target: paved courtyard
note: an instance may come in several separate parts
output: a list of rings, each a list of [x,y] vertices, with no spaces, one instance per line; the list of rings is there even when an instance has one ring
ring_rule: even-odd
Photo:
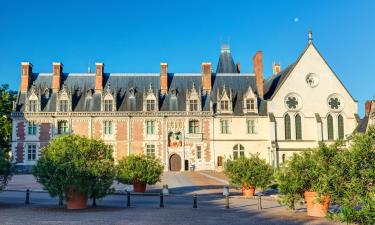
[[[166,224],[176,225],[180,224],[184,225],[209,224],[215,225],[226,224],[310,224],[338,224],[324,219],[307,218],[304,208],[292,212],[279,205],[275,200],[266,199],[262,201],[263,210],[258,210],[257,199],[248,199],[238,196],[238,191],[232,188],[231,192],[235,194],[230,198],[230,209],[225,209],[222,188],[226,183],[225,175],[209,172],[186,172],[181,173],[164,173],[162,182],[150,187],[149,191],[159,191],[163,184],[168,184],[171,194],[164,197],[165,208],[159,208],[160,200],[159,196],[131,196],[131,207],[126,207],[126,197],[122,195],[111,195],[97,201],[99,206],[77,211],[70,211],[58,206],[58,200],[50,197],[45,193],[30,192],[30,205],[25,205],[25,193],[8,191],[0,193],[0,224],[112,224],[143,225]],[[23,189],[27,187],[36,190],[40,188],[31,175],[14,176],[13,181],[9,184],[8,189]],[[198,209],[193,209],[192,193],[198,193]],[[125,186],[114,184],[117,189],[123,190]]]

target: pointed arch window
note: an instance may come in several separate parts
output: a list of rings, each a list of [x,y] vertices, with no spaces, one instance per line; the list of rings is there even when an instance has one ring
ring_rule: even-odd
[[[289,114],[286,114],[284,117],[284,122],[285,132],[284,130],[285,134],[285,140],[290,140],[291,138],[291,122]]]
[[[295,117],[295,126],[296,136],[296,140],[302,140],[302,123],[301,119],[302,120],[300,115],[298,113]]]
[[[340,140],[344,139],[344,120],[342,115],[339,115],[338,118],[338,136]]]
[[[240,144],[236,144],[233,148],[233,159],[235,160],[239,158],[240,157],[244,157],[245,155],[244,150],[245,152],[244,146]]]
[[[333,140],[334,138],[333,120],[333,117],[330,115],[328,115],[327,118],[327,122],[328,136],[328,140]]]

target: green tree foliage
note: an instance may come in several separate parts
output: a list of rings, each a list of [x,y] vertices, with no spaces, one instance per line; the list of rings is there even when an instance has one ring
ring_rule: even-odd
[[[112,149],[101,140],[91,139],[75,135],[66,135],[55,138],[51,141],[49,145],[41,150],[41,156],[37,163],[33,169],[33,173],[39,183],[41,183],[51,196],[57,196],[61,199],[66,198],[66,191],[75,191],[82,194],[88,194],[89,196],[99,198],[105,196],[109,191],[115,176],[115,169]]]
[[[375,224],[375,126],[371,126],[366,134],[357,134],[354,136],[349,150],[339,155],[331,166],[331,170],[337,175],[335,180],[334,191],[332,194],[332,198],[334,202],[342,207],[340,211],[336,212],[333,217],[346,222],[364,224]]]
[[[0,191],[3,189],[11,177],[12,173],[12,167],[10,153],[10,145],[12,129],[11,112],[12,112],[13,102],[16,98],[16,92],[10,90],[8,84],[4,84],[0,86]]]
[[[257,188],[255,187],[265,188],[269,185],[272,179],[273,175],[273,170],[272,166],[267,163],[264,159],[259,158],[259,154],[250,154],[249,157],[241,157],[235,160],[230,160],[232,159],[227,160],[224,166],[225,172],[229,179],[231,184],[238,186],[244,185],[248,187],[252,187]]]
[[[118,163],[117,168],[117,180],[122,183],[127,184],[133,184],[134,182],[138,182],[143,184],[147,184],[151,185],[156,183],[161,180],[161,175],[163,171],[164,167],[160,160],[156,159],[155,157],[143,155],[132,155],[122,158]]]
[[[301,200],[305,191],[310,191],[317,192],[319,196],[322,195],[331,195],[335,181],[336,176],[330,168],[337,154],[341,151],[342,143],[340,142],[330,146],[321,143],[319,147],[310,151],[305,151],[298,154],[295,154],[283,165],[279,169],[276,173],[276,178],[278,183],[278,187],[280,195],[280,201],[293,210],[295,207],[295,203]]]

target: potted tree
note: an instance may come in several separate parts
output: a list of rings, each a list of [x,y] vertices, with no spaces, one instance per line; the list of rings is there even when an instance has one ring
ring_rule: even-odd
[[[145,192],[147,184],[151,185],[157,183],[161,178],[162,173],[164,168],[163,164],[159,160],[154,157],[141,154],[142,155],[136,155],[132,154],[122,159],[118,162],[117,169],[117,180],[122,183],[127,184],[133,184],[133,188],[134,192]]]
[[[243,195],[248,197],[253,196],[257,187],[265,188],[270,184],[273,174],[273,170],[272,166],[268,164],[265,160],[259,158],[259,154],[250,154],[249,157],[241,157],[235,160],[228,159],[224,166],[224,172],[228,177],[231,184],[241,187]]]
[[[42,149],[40,158],[37,162],[33,169],[33,173],[39,183],[41,183],[52,197],[58,196],[61,202],[66,199],[68,209],[82,209],[87,207],[88,196],[98,198],[105,196],[110,190],[115,174],[115,169],[112,149],[102,141],[74,135],[65,135],[53,139],[48,146]]]
[[[307,213],[309,216],[320,217],[326,217],[329,205],[331,193],[332,193],[335,179],[337,177],[330,167],[339,153],[342,143],[339,142],[333,145],[327,146],[324,144],[320,144],[318,148],[310,151],[306,151],[299,154],[294,154],[292,158],[287,161],[285,165],[281,166],[276,176],[280,195],[280,200],[285,203],[290,208],[294,209],[295,202],[301,199],[305,200],[307,209]]]

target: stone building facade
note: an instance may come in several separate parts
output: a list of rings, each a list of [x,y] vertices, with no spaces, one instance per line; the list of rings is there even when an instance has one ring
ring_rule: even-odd
[[[241,73],[240,65],[234,63],[229,47],[222,47],[216,71],[212,69],[211,63],[205,62],[201,64],[201,73],[170,73],[167,63],[160,63],[160,72],[155,74],[143,73],[106,73],[102,63],[96,63],[95,73],[64,73],[62,63],[52,63],[52,73],[33,73],[31,63],[21,63],[21,82],[17,100],[14,105],[13,117],[13,136],[12,145],[14,160],[19,167],[27,168],[34,164],[40,155],[41,150],[54,137],[68,133],[72,133],[102,139],[113,147],[115,160],[131,154],[150,154],[160,159],[165,165],[166,170],[178,171],[187,170],[193,165],[197,170],[210,169],[221,169],[225,159],[230,157],[234,158],[251,153],[258,153],[272,165],[277,166],[293,153],[317,146],[320,141],[330,143],[337,139],[344,139],[354,131],[358,124],[357,103],[343,85],[317,50],[310,36],[308,44],[296,61],[282,70],[280,64],[273,64],[274,74],[267,79],[263,79],[262,51],[256,52],[253,58],[254,73]]]

